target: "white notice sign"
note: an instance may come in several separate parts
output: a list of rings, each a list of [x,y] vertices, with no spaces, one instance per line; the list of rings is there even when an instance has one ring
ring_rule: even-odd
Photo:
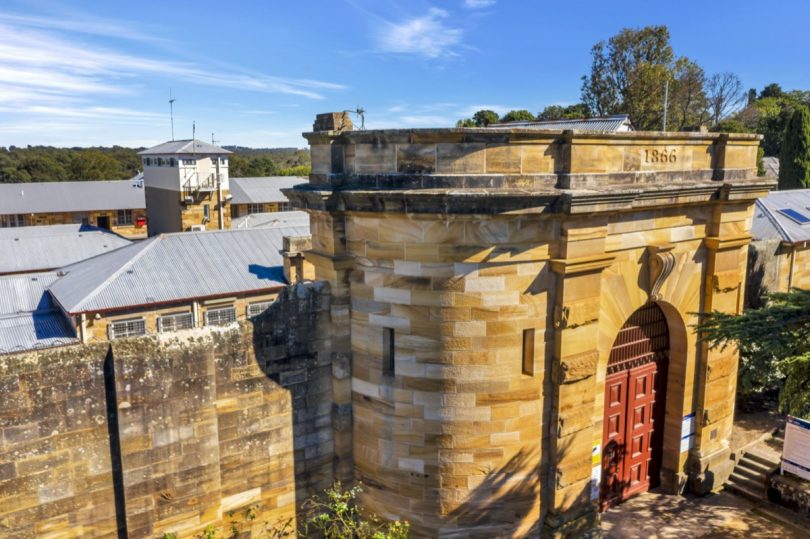
[[[682,424],[680,452],[686,452],[694,446],[696,420],[696,414],[693,412],[683,417]]]
[[[788,416],[786,425],[781,468],[783,473],[789,472],[805,479],[810,480],[810,421]]]

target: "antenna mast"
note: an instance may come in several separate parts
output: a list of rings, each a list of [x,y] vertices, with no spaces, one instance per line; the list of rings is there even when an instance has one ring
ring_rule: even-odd
[[[343,112],[355,114],[359,116],[361,121],[360,130],[365,130],[365,109],[358,105],[355,110],[344,110]]]
[[[171,140],[174,141],[174,134],[173,113],[173,104],[175,100],[172,96],[172,91],[170,87],[170,97],[169,101],[170,107],[171,129]]]
[[[196,154],[196,123],[197,122],[193,121],[192,128],[193,133],[192,140],[192,153]]]

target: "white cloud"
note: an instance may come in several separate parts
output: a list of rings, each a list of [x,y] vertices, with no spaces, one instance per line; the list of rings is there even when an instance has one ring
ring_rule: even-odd
[[[380,50],[387,52],[410,54],[417,54],[432,59],[443,57],[457,56],[454,48],[460,44],[463,36],[463,30],[446,25],[446,19],[450,18],[447,11],[431,7],[426,15],[407,19],[401,22],[382,21],[382,26],[377,33],[377,44]]]
[[[473,9],[480,9],[488,7],[495,4],[495,0],[464,0],[464,4],[466,8]]]

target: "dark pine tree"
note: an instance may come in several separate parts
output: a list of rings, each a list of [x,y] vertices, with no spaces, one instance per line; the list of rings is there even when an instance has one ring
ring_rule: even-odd
[[[779,190],[810,188],[810,111],[805,107],[799,106],[794,111],[786,125],[785,129],[780,158],[780,166],[778,184]]]

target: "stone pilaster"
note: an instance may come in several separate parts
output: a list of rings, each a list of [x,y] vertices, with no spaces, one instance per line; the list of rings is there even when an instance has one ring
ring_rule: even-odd
[[[566,258],[552,260],[551,267],[557,278],[554,313],[555,342],[553,363],[552,430],[549,461],[554,470],[546,496],[547,511],[543,532],[546,537],[574,537],[599,522],[596,507],[591,498],[592,446],[601,443],[602,433],[594,422],[596,399],[601,398],[596,379],[598,356],[598,325],[602,270],[610,266],[614,257],[603,252],[606,227],[568,229],[564,224],[562,253]]]
[[[732,347],[711,349],[705,343],[700,346],[697,371],[698,384],[695,443],[690,453],[688,468],[689,476],[688,483],[690,491],[701,494],[719,489],[733,470],[729,444],[733,424],[738,358],[737,350]],[[748,243],[752,237],[745,233],[732,233],[739,227],[734,226],[733,211],[718,212],[719,218],[714,227],[716,232],[727,232],[722,236],[708,236],[705,240],[707,255],[706,276],[704,290],[703,311],[739,314],[743,306]]]

